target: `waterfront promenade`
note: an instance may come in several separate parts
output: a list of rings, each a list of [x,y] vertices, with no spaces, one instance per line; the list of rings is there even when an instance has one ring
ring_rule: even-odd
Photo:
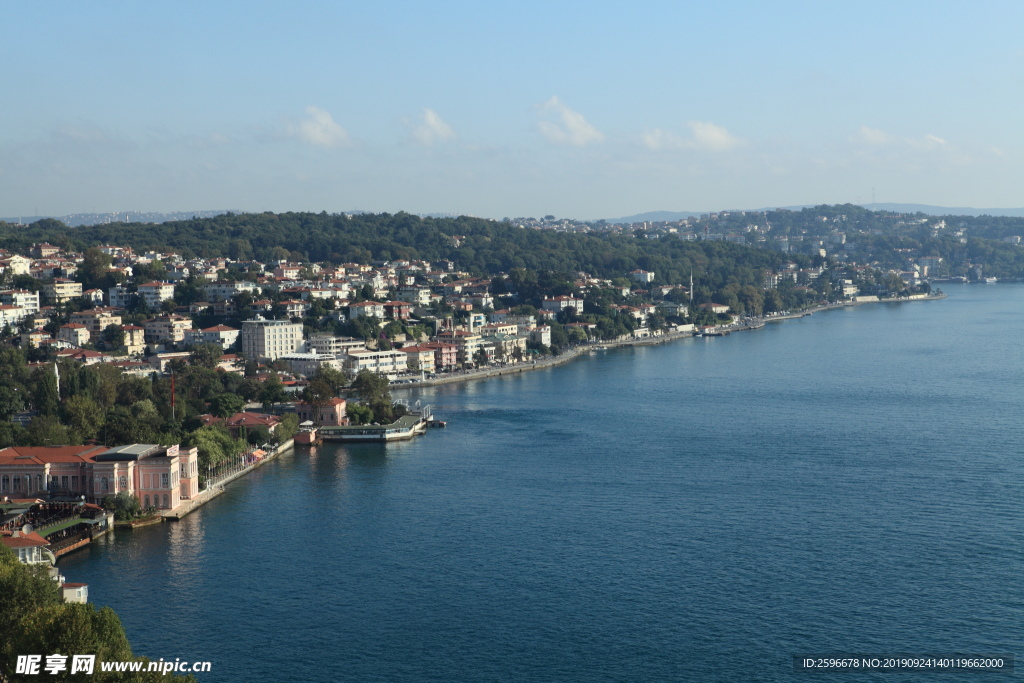
[[[571,347],[557,356],[544,358],[540,360],[472,370],[460,370],[421,380],[414,379],[404,384],[390,386],[392,392],[407,389],[470,381],[549,368],[566,363],[597,347],[607,348],[656,345],[696,336],[693,332],[681,332],[641,338],[622,338],[611,340],[595,340]],[[767,323],[806,317],[818,312],[840,308],[852,307],[873,303],[896,303],[945,299],[945,293],[915,298],[885,298],[868,301],[845,301],[820,305],[792,313],[744,319],[743,321],[717,327],[717,331],[723,334],[761,329]]]
[[[237,467],[232,468],[213,479],[208,480],[206,488],[194,497],[173,510],[163,512],[160,516],[167,520],[178,521],[200,507],[223,493],[227,484],[247,474],[286,451],[292,449],[294,445],[294,439],[289,439],[281,444],[274,450],[268,453],[262,458],[249,460]]]

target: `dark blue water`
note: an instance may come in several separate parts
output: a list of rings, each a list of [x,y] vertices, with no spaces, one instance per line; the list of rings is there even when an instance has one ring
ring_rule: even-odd
[[[554,369],[420,392],[450,427],[398,446],[328,446],[286,455],[230,487],[226,494],[181,522],[122,534],[60,561],[68,580],[89,582],[92,600],[115,607],[137,652],[154,658],[210,660],[214,668],[204,681],[547,681],[782,680],[823,676],[793,673],[791,655],[816,652],[1024,653],[1024,478],[1021,405],[1024,367],[1024,285],[952,286],[945,301],[860,306],[767,326],[761,331],[652,347],[606,351]],[[856,673],[836,676],[853,680],[915,680],[919,677]],[[928,674],[928,680],[974,680],[971,674]]]

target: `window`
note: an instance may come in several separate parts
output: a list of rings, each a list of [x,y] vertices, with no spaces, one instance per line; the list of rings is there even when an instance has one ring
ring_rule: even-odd
[[[17,491],[21,491],[20,490],[21,477],[16,475],[13,479],[13,490],[17,492]]]
[[[168,488],[168,473],[162,473],[161,476],[161,487],[164,488]]]
[[[168,495],[164,494],[163,497],[163,508],[169,508],[169,502]]]
[[[145,495],[144,498],[143,507],[146,508],[150,507],[150,499],[149,495]]]
[[[122,475],[119,479],[119,486],[120,490],[126,490],[128,487],[127,477]]]
[[[6,492],[9,488],[10,482],[9,476],[5,474],[0,479],[0,491]]]
[[[78,476],[72,476],[71,478],[72,486],[72,490],[77,490],[78,488]]]
[[[103,492],[107,492],[109,490],[107,477],[102,477],[101,480],[101,489]]]

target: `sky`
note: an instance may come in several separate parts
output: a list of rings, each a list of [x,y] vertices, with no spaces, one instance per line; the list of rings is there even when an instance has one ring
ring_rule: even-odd
[[[466,214],[493,218],[552,215],[583,219],[612,218],[654,210],[701,211],[828,203],[898,202],[996,208],[1024,207],[1024,2],[682,2],[345,2],[134,2],[48,3],[8,0],[0,4],[0,216],[126,211],[354,211]]]

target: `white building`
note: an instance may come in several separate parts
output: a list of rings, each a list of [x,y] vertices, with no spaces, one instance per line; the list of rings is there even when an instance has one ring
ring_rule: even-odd
[[[390,351],[359,351],[349,353],[345,359],[344,366],[347,373],[354,376],[362,370],[368,370],[386,376],[393,376],[408,371],[408,356],[405,352],[398,350]]]
[[[173,299],[174,291],[174,284],[169,282],[152,282],[144,284],[138,286],[138,294],[150,309],[159,309],[164,301],[168,299]]]
[[[7,305],[19,306],[32,313],[38,312],[40,307],[40,302],[39,293],[26,290],[9,290],[0,292],[0,303]]]
[[[337,370],[342,369],[342,364],[333,353],[309,352],[296,352],[282,355],[277,359],[287,363],[293,372],[309,377],[313,376],[321,367],[328,367]]]
[[[239,281],[235,282],[214,282],[202,285],[207,300],[212,301],[232,299],[236,294],[247,292],[255,296],[261,294],[261,290],[255,283],[248,281]]]
[[[303,345],[303,327],[301,323],[293,323],[289,321],[267,320],[260,316],[253,320],[243,321],[240,335],[242,351],[249,359],[257,359],[274,360],[285,354],[295,353]]]
[[[190,330],[187,336],[188,343],[193,344],[218,344],[223,350],[231,347],[237,340],[240,334],[240,330],[223,325],[218,325],[211,327],[198,330]]]
[[[574,310],[578,314],[582,314],[584,301],[570,296],[557,296],[555,297],[546,297],[542,304],[542,309],[558,312],[570,308]]]

